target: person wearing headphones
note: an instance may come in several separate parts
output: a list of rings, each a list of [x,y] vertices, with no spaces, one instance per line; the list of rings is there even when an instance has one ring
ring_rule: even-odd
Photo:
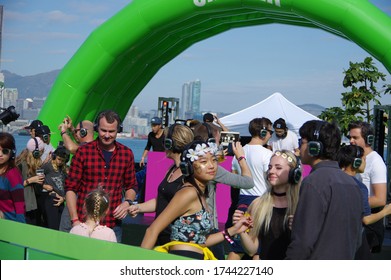
[[[290,242],[290,229],[289,224],[292,219],[295,212],[299,196],[299,190],[302,174],[298,158],[290,150],[283,150],[279,151],[275,151],[270,160],[268,168],[267,177],[268,182],[271,187],[260,197],[256,198],[250,205],[247,213],[240,210],[236,210],[233,216],[234,223],[248,215],[252,218],[252,228],[247,232],[242,232],[240,235],[242,245],[248,255],[252,256],[258,253],[259,246],[261,247],[260,256],[260,260],[281,260],[286,258],[286,251]]]
[[[41,202],[42,186],[44,182],[44,175],[38,175],[36,171],[42,166],[41,156],[44,150],[44,142],[38,137],[33,137],[28,141],[25,149],[17,156],[15,165],[19,168],[22,175],[23,181],[26,212],[26,223],[41,226],[45,225],[42,215],[42,207],[38,207],[38,202]]]
[[[44,151],[41,157],[43,163],[49,162],[51,160],[51,156],[55,149],[51,143],[51,133],[50,128],[46,125],[42,125],[35,130],[35,134],[37,138],[38,136],[44,143]]]
[[[23,180],[20,172],[15,164],[15,156],[16,152],[15,139],[11,134],[4,132],[0,132],[0,206],[0,210],[3,214],[5,219],[24,223],[26,222],[25,215],[25,204],[23,186]]]
[[[142,167],[145,165],[145,157],[146,159],[148,153],[151,147],[153,151],[165,152],[164,145],[164,130],[162,126],[162,119],[158,117],[153,117],[151,120],[151,124],[152,130],[148,135],[148,140],[145,148],[142,155],[139,165]]]
[[[284,149],[287,150],[294,152],[297,157],[299,154],[298,142],[298,138],[296,134],[288,129],[288,128],[284,119],[282,118],[278,118],[273,124],[274,133],[269,141],[268,145],[270,146],[273,152]]]
[[[62,139],[64,143],[65,148],[73,155],[75,154],[80,145],[83,145],[90,142],[94,140],[94,125],[91,121],[87,120],[80,121],[74,129],[72,124],[72,120],[68,115],[59,126],[58,128],[61,132],[60,133]],[[71,134],[74,138],[72,140]]]
[[[112,228],[116,234],[117,240],[120,243],[122,239],[122,221],[127,215],[129,206],[132,204],[136,196],[137,188],[137,183],[135,173],[134,155],[131,149],[116,141],[117,134],[122,132],[122,124],[118,113],[112,110],[106,110],[99,113],[94,124],[94,130],[98,133],[98,137],[93,141],[79,147],[72,160],[68,176],[65,183],[66,199],[67,205],[73,226],[85,221],[85,214],[83,207],[86,196],[97,187],[101,187],[108,192],[110,201],[109,211],[102,221],[102,225]]]
[[[341,147],[337,155],[337,159],[339,163],[340,168],[347,174],[351,176],[356,182],[362,193],[363,202],[364,208],[364,216],[362,221],[365,229],[366,227],[370,228],[372,224],[382,219],[386,216],[391,214],[391,205],[387,204],[382,210],[376,213],[371,214],[371,209],[369,205],[368,196],[368,190],[365,184],[364,184],[356,178],[356,175],[364,172],[366,166],[366,162],[364,154],[364,150],[360,146],[354,145],[346,145]],[[357,251],[355,259],[371,259],[370,249],[369,246],[365,231],[363,233],[361,246]]]
[[[370,124],[362,121],[354,121],[348,125],[350,144],[360,146],[364,151],[364,155],[366,159],[366,166],[363,173],[358,174],[359,179],[365,184],[368,190],[368,198],[372,213],[376,213],[382,210],[382,209],[386,203],[387,195],[387,169],[383,159],[377,152],[372,149],[372,145],[374,141],[374,130]],[[369,245],[372,253],[380,252],[384,238],[384,224],[383,219],[365,228],[365,229]]]
[[[66,168],[66,164],[69,159],[70,152],[67,150],[61,143],[51,155],[51,160],[43,165],[42,168],[44,172],[45,178],[44,182],[43,187],[47,192],[43,193],[45,198],[44,203],[44,214],[46,218],[47,223],[47,227],[51,229],[59,230],[59,228],[61,217],[64,207],[65,196],[64,185],[65,179],[67,175]]]
[[[170,225],[171,227],[170,242],[156,248],[157,251],[169,253],[200,260],[209,259],[216,259],[208,247],[226,240],[230,241],[234,235],[248,229],[248,221],[244,220],[221,232],[209,234],[212,228],[211,217],[205,200],[207,195],[207,183],[215,177],[217,171],[218,161],[216,156],[217,148],[216,143],[209,143],[198,140],[188,144],[181,155],[180,169],[184,177],[184,182],[175,193],[171,201],[163,211],[147,229],[141,244],[141,248],[153,249],[160,232]]]
[[[350,260],[354,259],[356,251],[361,243],[363,207],[361,192],[352,178],[340,169],[338,163],[335,159],[341,143],[341,132],[336,124],[317,120],[311,120],[303,124],[299,130],[301,138],[300,157],[302,163],[311,165],[312,169],[311,173],[303,179],[300,188],[299,200],[293,221],[291,238],[291,242],[286,252],[286,259],[302,259],[334,260],[339,259]]]
[[[273,133],[272,126],[272,122],[267,118],[263,117],[261,118],[255,118],[249,122],[249,130],[251,137],[250,142],[243,147],[244,151],[244,156],[237,159],[234,157],[232,164],[232,172],[234,173],[241,174],[240,161],[245,160],[251,172],[254,183],[254,187],[249,189],[240,189],[239,198],[235,209],[245,212],[253,200],[261,196],[266,192],[268,187],[267,185],[266,174],[272,153],[271,150],[265,147]],[[233,240],[235,242],[231,247],[231,251],[228,255],[228,260],[238,260],[244,257],[247,258],[245,255],[245,250],[242,248],[239,236]],[[257,253],[254,259],[257,259]]]

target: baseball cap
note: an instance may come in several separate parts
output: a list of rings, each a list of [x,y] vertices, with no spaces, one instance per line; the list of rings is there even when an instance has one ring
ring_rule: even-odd
[[[44,135],[51,134],[50,128],[46,125],[41,125],[43,126],[39,126],[36,130],[35,132],[36,134],[37,135]]]
[[[157,117],[153,117],[151,120],[151,124],[156,125],[162,124],[162,122],[161,118]]]
[[[43,126],[43,122],[39,120],[35,120],[31,122],[30,125],[23,127],[26,129],[37,129],[39,127]]]
[[[39,137],[35,137],[36,141],[35,142],[34,138],[29,139],[29,140],[26,147],[30,152],[33,152],[37,147],[38,145],[38,150],[43,150],[44,148],[44,143]]]
[[[273,128],[281,129],[285,129],[287,128],[285,120],[282,118],[280,118],[276,120],[273,125]]]
[[[203,121],[206,122],[213,122],[214,118],[213,114],[209,113],[205,113],[203,116]]]

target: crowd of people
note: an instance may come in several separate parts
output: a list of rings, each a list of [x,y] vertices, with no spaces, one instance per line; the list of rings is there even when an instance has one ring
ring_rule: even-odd
[[[391,206],[386,204],[387,190],[387,171],[382,157],[372,148],[374,132],[370,124],[359,121],[349,124],[350,145],[341,145],[341,132],[336,124],[317,120],[308,121],[301,126],[298,136],[288,129],[287,123],[282,117],[273,122],[266,117],[255,118],[249,122],[250,141],[242,146],[240,141],[230,143],[233,155],[231,171],[221,167],[220,162],[228,159],[226,146],[221,145],[221,131],[229,131],[215,114],[206,113],[202,121],[191,120],[186,121],[178,120],[172,125],[163,127],[162,119],[155,117],[151,120],[151,132],[139,166],[145,166],[149,150],[165,152],[172,164],[157,188],[157,196],[147,201],[136,201],[139,191],[133,151],[115,140],[122,130],[122,123],[119,115],[113,110],[106,110],[99,113],[94,122],[83,120],[74,125],[68,115],[58,127],[62,140],[55,149],[50,142],[51,129],[39,120],[34,120],[28,127],[31,136],[22,152],[16,158],[15,141],[11,134],[0,132],[0,218],[7,219],[112,242],[122,242],[122,222],[124,218],[154,212],[156,217],[148,227],[140,247],[196,259],[241,260],[246,259],[371,259],[372,254],[381,251],[384,235],[384,217],[391,214]],[[231,205],[224,231],[219,229],[216,194],[217,182],[231,187]],[[303,175],[303,165],[309,166],[311,173]]]

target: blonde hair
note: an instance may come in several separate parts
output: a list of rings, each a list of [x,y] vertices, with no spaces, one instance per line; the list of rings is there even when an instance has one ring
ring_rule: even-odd
[[[188,126],[177,124],[173,124],[174,126],[172,129],[171,138],[172,140],[175,144],[176,149],[183,151],[186,145],[190,143],[194,140],[194,136],[193,132]],[[166,127],[164,132],[166,139],[169,133],[169,127]]]
[[[109,206],[109,198],[106,192],[101,189],[96,189],[88,194],[85,200],[85,204],[87,215],[90,218],[94,220],[96,224],[99,224],[100,220],[104,217]]]
[[[42,166],[42,161],[40,157],[38,158],[34,158],[33,154],[26,148],[18,155],[15,162],[16,162],[16,166],[19,166],[22,162],[26,162],[27,166],[27,176],[30,177],[35,176],[36,174],[36,170]]]
[[[249,206],[248,210],[254,222],[252,230],[250,232],[250,236],[258,236],[262,227],[267,233],[270,227],[274,204],[274,198],[271,192],[273,187],[269,187],[266,193],[265,193],[260,197],[256,198]],[[299,195],[299,187],[301,183],[301,179],[297,184],[293,184],[288,181],[289,186],[288,190],[286,194],[288,205],[284,220],[284,229],[287,224],[288,216],[290,215],[294,215],[297,206]],[[282,156],[287,162],[291,170],[297,167],[301,168],[300,167],[296,156],[291,152],[287,150],[283,150],[277,151],[271,157]]]

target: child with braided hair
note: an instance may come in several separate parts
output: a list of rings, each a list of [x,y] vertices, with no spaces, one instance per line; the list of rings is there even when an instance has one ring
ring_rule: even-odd
[[[85,200],[86,221],[75,226],[71,229],[70,233],[87,237],[114,242],[118,242],[117,241],[114,231],[109,227],[100,225],[100,221],[106,214],[109,208],[109,200],[108,196],[106,192],[100,189],[96,189],[88,194]]]

